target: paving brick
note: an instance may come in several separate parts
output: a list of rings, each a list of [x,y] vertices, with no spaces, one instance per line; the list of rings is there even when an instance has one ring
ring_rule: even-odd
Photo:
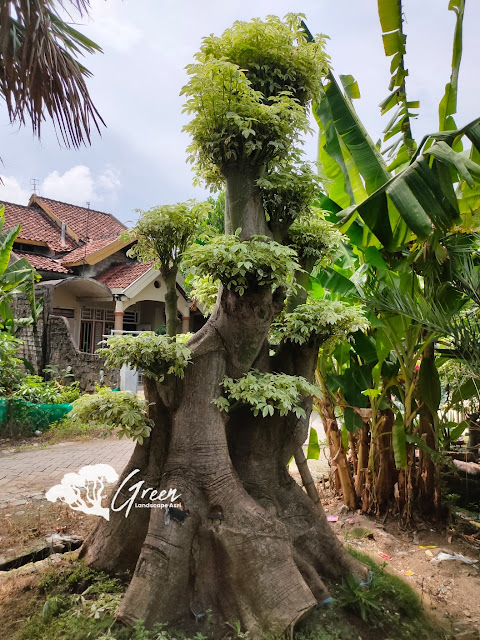
[[[0,507],[15,503],[19,500],[24,500],[33,493],[42,493],[61,480],[65,473],[79,470],[83,466],[100,463],[109,464],[114,467],[117,473],[121,472],[128,461],[135,445],[132,441],[110,438],[105,441],[98,441],[59,443],[52,445],[45,449],[14,452],[10,453],[2,452],[0,456]]]

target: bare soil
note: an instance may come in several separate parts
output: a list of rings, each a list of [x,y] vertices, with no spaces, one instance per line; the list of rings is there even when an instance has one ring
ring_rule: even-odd
[[[410,530],[402,529],[397,518],[390,516],[379,519],[358,513],[347,512],[340,498],[324,493],[321,500],[328,516],[339,518],[331,524],[339,538],[345,543],[369,556],[376,561],[384,565],[386,570],[401,577],[418,592],[426,609],[443,621],[442,625],[456,637],[466,640],[478,640],[480,636],[480,543],[477,539],[478,535],[465,533],[465,526],[459,521],[450,525],[417,521]],[[451,554],[457,553],[479,562],[475,564],[465,564],[459,560],[448,560],[439,562],[435,559],[440,552]]]
[[[322,501],[328,516],[339,519],[330,524],[341,541],[370,556],[393,574],[399,575],[418,591],[426,608],[443,621],[443,626],[456,638],[476,640],[480,638],[480,551],[479,533],[469,531],[457,522],[449,526],[418,521],[411,530],[402,529],[394,516],[378,519],[347,511],[340,499],[321,489]],[[37,500],[23,505],[0,508],[0,557],[19,555],[35,548],[48,535],[56,532],[85,537],[96,523],[96,517],[72,511],[66,505]],[[0,574],[0,638],[13,637],[3,634],[31,614],[35,604],[35,596],[31,599],[39,573],[34,571],[26,575],[16,575],[13,581],[7,572]],[[440,552],[457,553],[479,561],[471,566],[455,559],[436,563],[435,558]]]

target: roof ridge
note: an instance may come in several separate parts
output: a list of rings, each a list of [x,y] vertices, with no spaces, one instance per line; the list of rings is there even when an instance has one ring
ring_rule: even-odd
[[[117,218],[112,213],[98,210],[99,209],[93,209],[89,207],[86,207],[79,205],[42,196],[35,194],[37,199],[44,200],[64,205],[81,209],[95,213],[98,213],[103,215],[108,216],[117,222],[121,225],[126,229],[129,228]]]

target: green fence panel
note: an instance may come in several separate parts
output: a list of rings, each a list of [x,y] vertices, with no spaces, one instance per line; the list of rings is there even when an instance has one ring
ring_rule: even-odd
[[[20,399],[0,399],[0,434],[8,429],[12,434],[33,435],[36,430],[45,431],[51,423],[61,420],[72,408],[73,405],[69,403],[55,404],[40,404],[28,402]]]

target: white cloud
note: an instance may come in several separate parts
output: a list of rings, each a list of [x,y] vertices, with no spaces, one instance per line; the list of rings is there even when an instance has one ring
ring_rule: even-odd
[[[26,205],[28,204],[29,196],[29,192],[22,188],[20,184],[16,178],[2,175],[0,177],[3,183],[4,184],[0,184],[0,201],[12,202],[17,204]]]
[[[129,21],[128,7],[118,0],[113,0],[107,4],[104,0],[93,0],[91,10],[91,15],[94,16],[89,26],[89,34],[102,48],[107,54],[111,51],[119,53],[127,53],[142,39],[142,30]]]
[[[117,170],[110,167],[97,176],[92,175],[90,168],[84,165],[77,165],[61,174],[56,170],[50,173],[41,183],[39,193],[45,197],[83,206],[88,202],[93,205],[114,199],[121,186]]]

